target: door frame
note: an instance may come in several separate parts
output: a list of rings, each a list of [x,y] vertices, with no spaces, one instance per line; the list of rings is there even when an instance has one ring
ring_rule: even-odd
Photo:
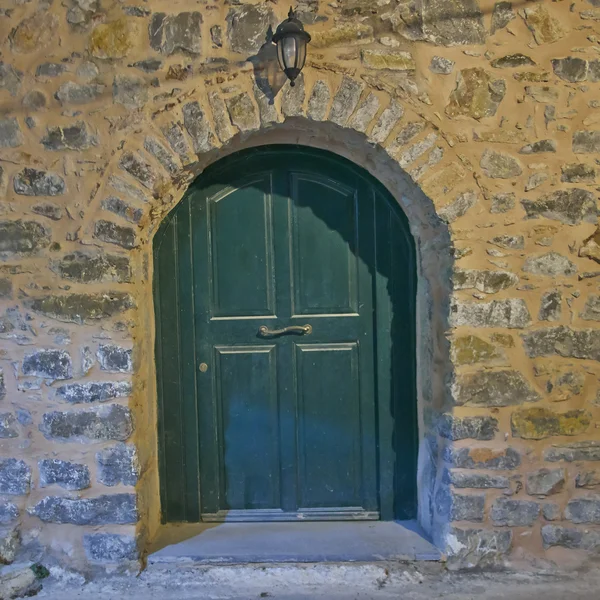
[[[391,218],[383,209],[376,211],[376,248],[377,260],[375,310],[377,423],[378,431],[387,430],[394,448],[378,448],[378,484],[381,520],[402,520],[415,518],[417,513],[417,454],[418,448],[416,366],[416,252],[406,216],[390,192],[377,180],[356,164],[329,151],[303,146],[285,144],[253,147],[230,155],[212,164],[190,185],[182,200],[164,219],[153,240],[154,275],[153,286],[156,330],[155,351],[157,382],[159,447],[158,452],[161,510],[161,522],[200,522],[199,511],[184,511],[184,518],[174,519],[169,516],[167,492],[169,484],[165,454],[166,435],[163,384],[168,362],[173,358],[162,354],[161,342],[163,324],[161,295],[163,291],[156,266],[160,262],[165,234],[176,214],[191,202],[191,197],[198,189],[209,185],[223,173],[233,169],[242,170],[246,163],[287,153],[290,157],[308,155],[325,164],[329,162],[365,180],[380,199],[374,203],[389,208]],[[200,505],[198,427],[197,414],[181,418],[181,470],[183,502]],[[184,356],[191,366],[183,379],[179,362],[182,394],[196,389],[197,370],[193,332],[181,330],[181,342],[194,351]],[[193,302],[192,291],[181,290],[188,298],[182,298],[177,289],[171,291],[177,311],[171,318],[178,322],[182,302]],[[401,270],[405,291],[400,295],[396,285],[387,284]],[[405,257],[398,266],[394,260],[394,252]],[[392,237],[392,229],[396,226],[401,234]],[[385,371],[391,371],[392,376],[386,380]],[[186,440],[190,452],[183,452]],[[400,336],[405,340],[403,344],[396,343]],[[389,332],[389,338],[378,333]],[[381,272],[388,274],[387,281]]]

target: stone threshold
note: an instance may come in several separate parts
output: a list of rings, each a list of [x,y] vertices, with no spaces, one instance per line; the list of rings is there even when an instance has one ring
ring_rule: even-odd
[[[312,522],[222,523],[206,529],[200,534],[178,543],[167,546],[148,556],[148,565],[166,565],[175,563],[212,564],[355,562],[398,561],[442,561],[442,556],[439,550],[429,542],[421,529],[415,521],[390,522],[374,521],[351,522],[329,521],[314,521]]]

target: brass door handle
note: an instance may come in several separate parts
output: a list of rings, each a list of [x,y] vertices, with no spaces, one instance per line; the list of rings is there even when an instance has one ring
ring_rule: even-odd
[[[295,326],[291,326],[279,329],[271,329],[267,326],[264,325],[259,327],[258,332],[259,337],[273,337],[277,336],[290,334],[299,335],[308,335],[312,333],[312,325]]]

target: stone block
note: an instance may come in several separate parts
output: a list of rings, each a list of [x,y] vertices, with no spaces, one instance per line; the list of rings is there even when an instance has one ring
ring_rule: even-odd
[[[341,45],[351,45],[367,43],[373,41],[373,28],[369,23],[358,22],[355,20],[352,22],[341,23],[324,31],[318,31],[312,34],[311,46],[315,48],[326,48]]]
[[[474,289],[487,294],[492,294],[515,285],[519,282],[519,278],[512,273],[505,271],[498,271],[471,269],[463,269],[455,268],[452,281],[454,290]]]
[[[459,405],[493,407],[509,406],[538,401],[541,397],[529,384],[521,372],[513,370],[505,370],[493,371],[483,370],[478,372],[459,375],[452,387],[452,393],[455,404]]]
[[[11,96],[16,96],[20,89],[23,73],[17,70],[11,65],[0,61],[0,89],[6,90]]]
[[[535,6],[524,8],[522,12],[527,26],[533,34],[535,40],[539,45],[548,43],[552,43],[557,41],[566,35],[566,30],[561,21],[548,10],[544,4],[536,4]]]
[[[453,363],[457,365],[468,365],[492,361],[503,358],[504,354],[500,351],[492,344],[474,335],[467,335],[465,336],[455,337],[452,341],[451,351]]]
[[[135,231],[133,228],[119,225],[111,221],[103,220],[98,220],[94,225],[94,237],[105,242],[120,246],[126,249],[132,249],[138,245]]]
[[[575,264],[563,255],[555,252],[550,252],[545,254],[529,256],[526,260],[523,266],[523,271],[537,275],[552,277],[563,276],[567,277],[576,274],[577,268]]]
[[[565,518],[570,521],[577,524],[585,523],[596,524],[600,524],[600,495],[592,495],[585,497],[572,498],[568,503],[565,512]]]
[[[531,501],[514,500],[503,497],[498,497],[494,502],[492,506],[491,515],[492,522],[497,526],[505,526],[514,527],[531,526],[538,518],[540,514],[540,507],[539,503]]]
[[[237,127],[241,131],[249,131],[258,129],[260,125],[260,120],[258,112],[248,93],[242,93],[225,100],[232,124]]]
[[[168,15],[161,12],[153,13],[149,28],[150,45],[154,49],[166,55],[177,53],[190,54],[196,56],[202,53],[202,36],[201,25],[203,21],[201,12],[184,12]]]
[[[422,34],[424,39],[438,45],[448,46],[478,44],[484,44],[486,37],[486,31],[483,20],[483,14],[477,0],[429,0],[420,5],[420,20],[422,28]]]
[[[369,139],[376,143],[381,144],[385,142],[394,128],[404,115],[404,108],[396,100],[392,100],[388,106],[381,114],[378,120],[374,126],[369,137]]]
[[[25,221],[21,220],[11,221],[0,221],[0,253],[5,255],[18,254],[35,254],[48,246],[51,240],[51,230],[35,221]]]
[[[41,142],[46,150],[55,151],[66,151],[70,150],[79,151],[85,150],[98,144],[98,138],[89,132],[88,127],[84,121],[76,121],[73,125],[66,127],[57,126],[55,127],[48,127],[46,135],[42,138]]]
[[[132,152],[125,152],[121,157],[118,164],[120,168],[128,173],[146,188],[152,190],[157,180],[157,176],[151,166],[137,154]]]
[[[240,6],[235,6],[231,8],[227,16],[227,40],[232,51],[242,54],[246,56],[256,53],[267,40],[267,32],[270,26],[275,30],[277,23],[273,11],[267,6],[263,4],[254,5],[244,4]]]
[[[540,140],[524,146],[519,150],[519,154],[532,154],[551,153],[555,153],[557,150],[557,146],[555,141],[550,139],[546,139],[544,140]]]
[[[460,448],[449,447],[444,449],[444,459],[456,468],[473,469],[506,470],[515,470],[521,463],[521,457],[518,451],[510,447],[502,450],[487,448],[470,448],[466,447]]]
[[[364,88],[364,84],[358,82],[344,75],[340,86],[334,97],[329,116],[330,121],[344,127],[357,106]]]
[[[584,81],[586,80],[588,72],[588,63],[586,60],[576,57],[565,57],[567,58],[553,59],[551,61],[554,72],[557,76],[566,81],[573,83]]]
[[[583,488],[592,489],[600,486],[600,471],[583,471],[578,473],[575,480],[575,484],[577,488]]]
[[[481,473],[472,473],[453,470],[448,472],[450,481],[455,488],[495,489],[510,489],[510,483],[507,477],[496,475],[492,475]]]
[[[506,92],[506,82],[502,79],[494,79],[490,73],[479,67],[462,69],[458,74],[456,88],[452,93],[445,112],[450,117],[464,116],[471,117],[477,120],[495,115]]]
[[[112,404],[86,410],[61,412],[55,411],[43,414],[40,430],[46,438],[59,441],[86,442],[99,440],[104,441],[126,441],[133,431],[133,420],[129,409],[120,405]]]
[[[543,294],[540,303],[540,307],[538,315],[538,320],[549,321],[557,321],[561,319],[562,305],[562,293],[558,290],[552,290]]]
[[[6,525],[13,522],[17,519],[19,515],[19,511],[17,506],[13,503],[4,500],[0,500],[0,525]]]
[[[490,440],[494,438],[498,430],[498,422],[496,418],[481,416],[460,418],[450,414],[446,414],[441,416],[438,427],[439,433],[442,437],[455,441],[465,439]]]
[[[57,388],[56,393],[59,398],[73,404],[99,402],[105,402],[117,398],[131,396],[132,387],[130,382],[122,381],[111,382],[103,381],[101,382],[94,382],[76,383],[64,385]]]
[[[285,117],[297,117],[305,115],[304,114],[305,84],[302,72],[295,81],[295,86],[293,87],[288,83],[285,84],[282,90],[281,103],[281,108],[282,112]]]
[[[29,597],[34,596],[42,589],[42,583],[36,577],[32,569],[29,567],[15,570],[9,570],[4,574],[0,576],[0,589],[2,590],[4,598],[8,599]]]
[[[409,72],[414,72],[416,68],[415,60],[410,52],[394,50],[363,49],[361,53],[362,63],[368,68],[377,70],[382,69],[394,71]]]
[[[104,94],[105,85],[91,83],[87,84],[81,84],[73,82],[66,82],[59,87],[55,97],[64,105],[83,105],[91,103],[97,100]]]
[[[321,121],[325,120],[331,95],[330,89],[326,81],[319,80],[314,84],[308,103],[307,116],[314,121]]]
[[[521,53],[515,53],[496,58],[490,62],[491,66],[495,68],[513,68],[527,66],[535,66],[536,64],[530,57]]]
[[[83,541],[87,558],[91,561],[103,563],[120,563],[124,561],[137,560],[139,556],[136,540],[133,536],[113,534],[109,533],[96,533],[84,535]]]
[[[485,494],[458,494],[451,491],[446,487],[442,487],[437,491],[435,499],[437,514],[450,521],[461,521],[482,522],[484,518]]]
[[[450,224],[466,214],[477,202],[477,196],[475,192],[471,191],[467,191],[462,193],[461,193],[451,202],[442,207],[438,212],[439,218],[444,222]]]
[[[560,492],[564,487],[566,480],[566,474],[564,469],[551,469],[543,468],[527,474],[526,483],[526,490],[529,495],[536,496],[548,496]]]
[[[207,118],[204,112],[198,102],[191,102],[184,105],[182,109],[185,127],[192,140],[195,153],[200,154],[208,151],[215,146],[215,141]]]
[[[592,329],[577,330],[563,326],[539,329],[530,333],[522,335],[523,343],[527,355],[531,358],[555,355],[572,358],[586,359],[600,361],[600,331]]]
[[[514,208],[515,204],[515,194],[511,192],[502,192],[504,193],[493,194],[491,201],[490,212],[493,214],[505,213]]]
[[[592,441],[581,441],[567,444],[555,444],[548,448],[544,452],[544,460],[551,462],[557,462],[563,460],[568,462],[585,461],[600,461],[600,442]]]
[[[129,349],[109,344],[101,344],[98,349],[97,356],[101,369],[109,372],[118,373],[129,373],[133,371],[132,354],[132,349]]]
[[[185,136],[181,124],[173,122],[168,125],[161,128],[161,130],[165,138],[184,164],[189,164],[192,160],[192,151]],[[188,110],[188,121],[189,119],[189,108]],[[202,123],[199,127],[203,127]]]
[[[131,279],[131,269],[129,259],[124,256],[110,254],[76,251],[65,255],[60,259],[51,262],[51,269],[64,279],[82,283],[95,283],[106,282],[129,283]]]
[[[449,536],[448,565],[449,569],[459,569],[480,567],[485,568],[495,567],[503,565],[505,558],[512,546],[512,533],[509,529],[501,531],[490,529],[466,529],[452,528]]]
[[[558,504],[550,503],[546,503],[542,505],[542,515],[545,520],[549,521],[553,521],[560,520],[562,516],[561,513],[562,512],[560,507]]]
[[[114,486],[118,484],[128,485],[132,486],[136,485],[139,475],[139,466],[135,446],[121,443],[105,449],[96,454],[96,459],[98,468],[97,477],[99,482],[109,486]]]
[[[13,563],[16,557],[20,544],[20,538],[19,531],[15,528],[9,527],[11,528],[0,528],[0,564],[8,565]],[[0,582],[0,592],[2,592],[4,598],[4,589]]]
[[[109,211],[132,223],[138,224],[143,215],[143,210],[132,205],[114,196],[110,196],[102,201],[101,206],[103,210]]]
[[[138,519],[138,514],[135,494],[120,493],[122,494],[104,495],[92,498],[77,498],[50,496],[46,497],[33,507],[27,509],[30,514],[36,516],[45,522],[52,523],[82,525],[102,525],[125,524],[135,524]]]
[[[523,170],[520,162],[510,155],[505,153],[496,151],[488,148],[483,153],[480,162],[480,166],[485,174],[491,178],[509,179],[517,177],[522,174]]]
[[[600,130],[581,130],[573,132],[573,138],[572,149],[575,154],[600,153]]]
[[[122,17],[113,21],[98,24],[91,33],[89,39],[89,50],[92,56],[102,59],[118,59],[127,57],[134,47],[139,36],[139,30],[133,20]]]
[[[30,168],[25,168],[16,174],[13,180],[14,191],[18,194],[28,196],[59,196],[65,193],[66,188],[64,180],[58,174],[41,170]]]
[[[583,310],[579,315],[581,319],[591,321],[600,321],[600,296],[596,295],[590,295],[587,300]]]
[[[72,363],[70,355],[65,350],[47,349],[39,349],[24,356],[22,367],[22,371],[24,375],[55,380],[68,379],[72,378]]]
[[[32,206],[31,211],[35,214],[48,218],[52,220],[57,221],[61,219],[63,215],[63,209],[56,204],[49,202],[44,202]]]
[[[57,459],[45,459],[38,462],[38,466],[40,473],[40,487],[46,487],[55,483],[66,490],[81,490],[90,487],[90,475],[88,467],[84,465]]]
[[[569,163],[561,166],[561,181],[571,183],[595,183],[597,173],[595,167],[591,165],[583,163]],[[595,206],[595,202],[592,198],[592,206]]]
[[[141,77],[122,75],[115,75],[112,86],[113,102],[122,105],[129,110],[133,110],[141,108],[148,102],[148,88],[146,83]]]
[[[501,235],[495,237],[490,240],[491,243],[502,248],[520,250],[524,249],[525,243],[524,236],[520,235]]]
[[[15,495],[27,495],[30,489],[31,475],[31,469],[24,461],[13,458],[0,458],[0,494]]]
[[[579,530],[581,529],[552,525],[546,525],[542,527],[541,533],[543,544],[545,549],[557,546],[572,549],[580,549],[590,551],[596,551],[600,549],[600,532],[591,530]]]
[[[16,428],[16,424],[17,422],[13,413],[0,413],[0,439],[5,439],[18,437],[18,432]]]
[[[451,74],[454,68],[455,64],[453,60],[443,57],[439,56],[434,56],[431,60],[429,68],[433,73],[440,74]]]
[[[451,305],[450,321],[452,326],[490,327],[523,328],[531,324],[531,316],[524,299],[513,299],[497,300],[490,302],[482,302],[478,303],[457,301]]]
[[[513,436],[525,439],[533,439],[537,440],[559,435],[579,435],[586,432],[592,421],[590,413],[582,409],[568,411],[564,413],[557,413],[549,409],[541,407],[519,409],[511,414],[511,427]]]

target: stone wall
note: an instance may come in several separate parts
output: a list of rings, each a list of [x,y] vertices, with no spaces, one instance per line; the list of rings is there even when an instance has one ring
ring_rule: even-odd
[[[580,564],[600,549],[600,397],[598,379],[600,372],[600,236],[597,201],[600,167],[600,7],[598,0],[517,3],[468,0],[299,0],[299,13],[313,37],[306,69],[293,90],[279,71],[266,35],[287,13],[290,3],[187,0],[132,2],[101,0],[5,0],[0,8],[0,524],[0,562],[25,557],[84,570],[96,565],[135,565],[159,530],[151,244],[158,224],[205,166],[237,148],[272,142],[303,143],[333,150],[366,168],[386,185],[407,213],[419,253],[419,520],[455,566]]]

